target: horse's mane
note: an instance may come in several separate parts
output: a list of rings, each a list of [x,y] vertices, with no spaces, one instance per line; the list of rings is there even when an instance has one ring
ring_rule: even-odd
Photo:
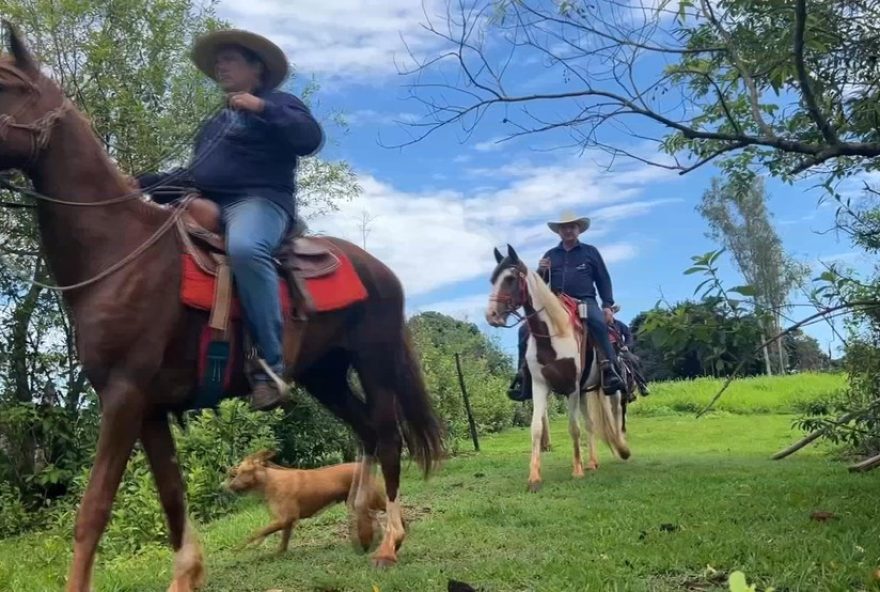
[[[570,335],[571,330],[571,325],[568,314],[558,297],[551,291],[549,287],[537,273],[529,269],[526,276],[530,294],[533,300],[533,304],[537,310],[543,309],[548,315],[557,335],[564,336]]]

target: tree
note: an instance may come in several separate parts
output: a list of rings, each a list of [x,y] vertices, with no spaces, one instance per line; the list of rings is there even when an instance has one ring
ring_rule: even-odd
[[[791,369],[799,371],[819,371],[831,369],[831,360],[829,355],[822,351],[818,342],[816,339],[805,334],[799,329],[785,335],[785,347],[788,353]]]
[[[673,378],[692,378],[700,376],[726,377],[731,375],[742,362],[746,362],[740,371],[741,375],[754,375],[760,371],[761,361],[754,351],[761,334],[761,327],[757,317],[748,313],[735,315],[726,310],[723,300],[717,297],[710,297],[699,301],[685,301],[668,308],[656,308],[647,312],[639,333],[640,342],[650,341],[652,347],[661,354],[664,364],[671,372]]]
[[[425,108],[425,119],[416,122],[407,143],[420,141],[439,129],[458,123],[470,134],[490,113],[509,127],[508,137],[564,131],[575,145],[634,158],[685,173],[716,159],[727,169],[759,164],[773,175],[790,178],[803,172],[831,172],[836,178],[879,166],[880,136],[877,125],[880,88],[880,37],[877,33],[880,5],[873,0],[685,0],[653,2],[565,0],[550,3],[537,0],[479,0],[470,3],[448,0],[446,14],[425,24],[441,47],[434,54],[413,57],[414,65],[402,73],[412,76],[411,96]],[[658,151],[623,145],[634,136],[650,142],[673,159],[655,157]],[[511,75],[536,62],[548,70],[540,77]],[[635,121],[643,124],[636,133],[628,124]]]
[[[770,320],[764,328],[761,342],[766,342],[769,336],[779,334],[791,290],[799,282],[804,271],[786,256],[780,239],[772,225],[766,205],[767,198],[762,177],[734,174],[725,182],[713,177],[710,188],[703,194],[702,202],[696,209],[710,225],[709,236],[722,243],[727,251],[731,253],[735,263],[749,287],[748,292],[752,294],[758,310],[766,313]],[[786,369],[784,341],[780,340],[775,343],[778,365],[778,373],[784,374]],[[766,345],[763,349],[767,375],[773,374],[769,349]]]

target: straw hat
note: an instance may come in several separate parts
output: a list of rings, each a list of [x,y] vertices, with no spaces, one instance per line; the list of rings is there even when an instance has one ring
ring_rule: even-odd
[[[228,29],[211,32],[200,36],[194,44],[191,56],[194,63],[204,74],[215,80],[215,57],[219,50],[225,46],[234,45],[243,47],[251,51],[259,57],[265,66],[265,84],[269,89],[273,89],[280,85],[288,75],[289,65],[286,56],[280,47],[265,37],[247,31],[236,29]]]
[[[590,227],[591,221],[589,217],[579,217],[571,211],[563,213],[560,220],[548,222],[548,226],[554,233],[558,233],[561,225],[573,223],[578,224],[579,230],[579,234],[585,232]]]

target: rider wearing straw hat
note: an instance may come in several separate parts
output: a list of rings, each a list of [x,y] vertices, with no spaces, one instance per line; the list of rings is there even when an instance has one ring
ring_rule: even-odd
[[[288,61],[283,51],[267,38],[245,31],[233,29],[212,32],[198,38],[191,53],[194,64],[226,93],[226,107],[203,125],[196,139],[193,159],[189,167],[170,172],[141,175],[137,180],[140,186],[181,185],[196,188],[205,197],[217,203],[221,209],[231,267],[250,331],[256,342],[258,351],[270,372],[256,376],[250,397],[252,408],[263,410],[274,408],[290,396],[278,378],[283,372],[282,343],[282,317],[277,275],[273,255],[296,222],[295,177],[299,159],[316,154],[324,144],[324,132],[305,104],[296,96],[276,89],[288,76]],[[154,192],[153,199],[162,202],[162,193]]]
[[[594,342],[598,344],[603,385],[606,393],[612,394],[625,388],[616,367],[616,356],[608,336],[608,324],[613,321],[613,300],[611,280],[603,259],[596,247],[580,242],[578,237],[590,227],[590,218],[579,217],[572,213],[566,213],[560,220],[548,222],[548,227],[561,238],[561,242],[555,247],[547,251],[539,263],[538,270],[553,292],[564,293],[581,302],[586,310],[586,326]],[[509,392],[513,399],[526,399],[527,395],[517,393],[516,382],[522,381],[522,368],[528,334],[524,324],[520,331],[519,348],[520,370]],[[602,310],[596,300],[597,292],[602,301]],[[522,384],[523,391],[529,385]]]

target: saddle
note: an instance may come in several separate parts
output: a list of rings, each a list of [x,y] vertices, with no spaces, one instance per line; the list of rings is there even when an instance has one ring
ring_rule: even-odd
[[[231,276],[226,249],[226,238],[222,231],[220,209],[215,203],[196,194],[189,194],[177,207],[184,210],[177,223],[178,232],[186,251],[203,271],[218,278],[211,323],[212,328],[225,331],[228,320],[229,307],[231,302]],[[303,279],[324,277],[335,272],[340,267],[340,260],[322,240],[304,236],[305,225],[297,218],[294,226],[275,253],[274,257],[280,276],[285,279],[295,309],[300,315],[314,313],[314,304]]]

